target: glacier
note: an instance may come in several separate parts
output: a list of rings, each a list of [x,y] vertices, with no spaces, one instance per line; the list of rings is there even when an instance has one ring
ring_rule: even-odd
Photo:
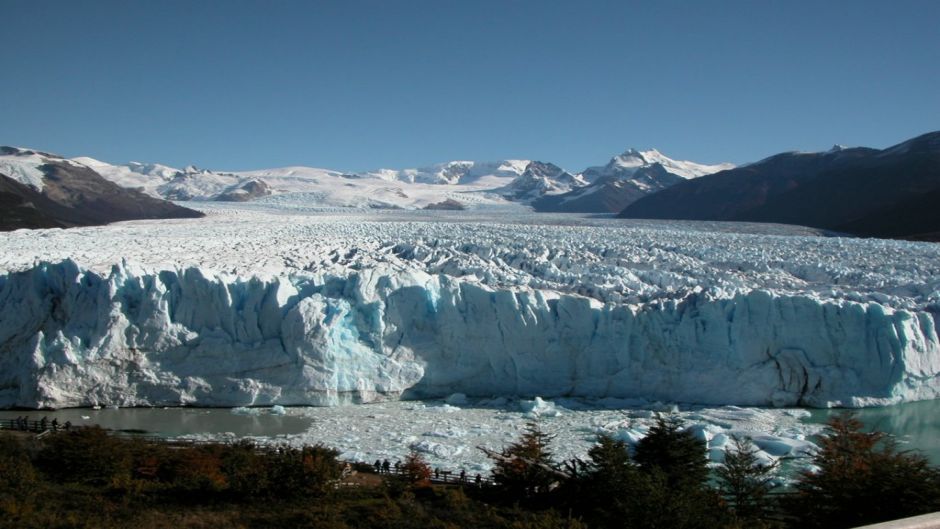
[[[571,216],[517,216],[489,222],[447,212],[405,221],[394,215],[307,215],[240,206],[211,205],[208,220],[138,221],[93,228],[13,232],[0,240],[0,405],[30,407],[186,405],[222,406],[319,405],[446,396],[459,393],[469,396],[632,398],[717,405],[856,407],[936,398],[940,390],[940,288],[937,245],[893,241],[827,238],[783,227],[622,221]]]

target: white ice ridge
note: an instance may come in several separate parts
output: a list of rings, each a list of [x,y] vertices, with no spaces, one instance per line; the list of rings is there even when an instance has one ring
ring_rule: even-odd
[[[310,214],[242,205],[205,207],[207,219],[132,222],[67,230],[22,230],[0,236],[0,406],[30,406],[186,404],[219,405],[327,404],[416,396],[621,397],[708,404],[862,406],[936,397],[940,389],[940,347],[937,333],[940,310],[940,244],[806,236],[806,230],[774,226],[591,219],[569,215],[501,215],[498,224],[477,213]]]

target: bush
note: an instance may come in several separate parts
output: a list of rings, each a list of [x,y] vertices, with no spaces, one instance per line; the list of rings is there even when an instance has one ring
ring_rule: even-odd
[[[940,472],[927,464],[927,460],[922,455],[897,451],[895,443],[880,432],[867,433],[862,431],[862,423],[852,414],[843,414],[830,419],[827,425],[828,433],[820,439],[820,450],[813,456],[813,463],[819,471],[802,473],[795,487],[796,493],[788,503],[788,510],[800,527],[853,527],[927,513],[940,509]]]
[[[77,482],[96,485],[105,485],[118,481],[126,481],[131,479],[133,467],[133,453],[135,449],[141,449],[142,445],[126,440],[115,438],[99,427],[91,427],[51,436],[44,444],[36,459],[36,466],[44,473],[54,479],[66,482]]]
[[[0,512],[4,513],[5,518],[22,510],[23,504],[29,502],[40,485],[40,477],[33,466],[26,448],[19,441],[0,435]]]

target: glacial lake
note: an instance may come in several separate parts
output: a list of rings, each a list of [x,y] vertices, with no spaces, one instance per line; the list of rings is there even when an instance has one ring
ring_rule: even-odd
[[[283,411],[270,408],[233,409],[223,408],[172,408],[68,409],[53,411],[0,411],[0,420],[26,415],[35,420],[45,417],[78,425],[99,425],[108,429],[138,431],[160,436],[226,440],[248,437],[264,443],[311,444],[319,442],[338,448],[345,459],[372,461],[378,458],[401,459],[411,446],[418,446],[432,465],[451,468],[460,467],[472,472],[485,472],[490,466],[478,446],[498,449],[516,439],[533,417],[519,408],[518,401],[509,401],[503,405],[471,404],[452,406],[440,401],[407,401],[331,407],[291,407]],[[619,432],[626,438],[652,423],[653,410],[649,408],[608,408],[581,401],[559,399],[557,414],[546,414],[541,419],[542,428],[556,437],[555,452],[558,459],[582,457],[599,431]],[[686,422],[729,432],[744,432],[749,435],[771,434],[785,439],[812,440],[827,419],[844,410],[821,410],[726,407],[680,407],[680,413]],[[867,427],[890,433],[898,439],[900,449],[921,451],[935,465],[940,465],[940,399],[855,411]]]

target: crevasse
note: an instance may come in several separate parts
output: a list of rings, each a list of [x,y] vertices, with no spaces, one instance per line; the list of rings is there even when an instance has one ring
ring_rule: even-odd
[[[940,349],[934,312],[892,309],[871,301],[827,300],[755,290],[724,296],[706,291],[641,305],[602,304],[581,296],[534,289],[498,289],[450,277],[381,264],[342,275],[299,273],[262,279],[213,274],[194,268],[150,272],[118,264],[105,277],[66,260],[0,276],[0,406],[38,407],[101,405],[326,405],[393,398],[438,397],[460,392],[472,396],[563,396],[640,398],[691,403],[752,405],[865,406],[934,398],[940,393]]]

